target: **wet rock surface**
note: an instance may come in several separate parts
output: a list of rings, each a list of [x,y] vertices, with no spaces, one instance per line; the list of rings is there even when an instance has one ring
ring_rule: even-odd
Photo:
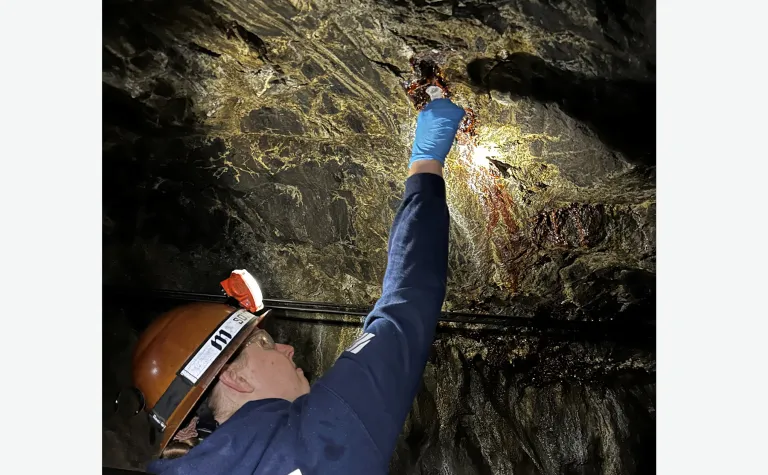
[[[256,276],[269,297],[369,305],[377,299],[385,268],[388,231],[401,197],[417,113],[406,92],[415,59],[438,65],[455,101],[476,113],[476,148],[453,147],[446,170],[451,222],[449,281],[446,309],[634,325],[655,322],[655,3],[642,1],[502,1],[498,2],[418,1],[108,1],[104,5],[103,64],[103,276],[106,285],[218,292],[218,284],[233,268],[247,268]],[[391,464],[393,473],[650,473],[654,465],[655,354],[652,343],[564,340],[513,330],[488,334],[462,327],[440,332],[420,392]],[[105,301],[105,356],[104,465],[141,468],[149,453],[144,422],[108,410],[116,387],[127,383],[130,349],[140,326],[160,308],[125,308],[125,302]],[[285,319],[273,331],[296,346],[304,367],[316,376],[326,369],[359,329],[353,325],[300,324]]]

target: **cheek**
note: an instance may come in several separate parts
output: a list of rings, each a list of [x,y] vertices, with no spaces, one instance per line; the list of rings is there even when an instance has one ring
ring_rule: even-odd
[[[269,380],[274,373],[275,362],[270,356],[270,355],[264,352],[258,352],[260,353],[255,353],[248,363],[247,373],[252,380],[262,383]]]
[[[287,384],[295,380],[297,375],[296,370],[287,358],[279,354],[263,354],[259,361],[254,364],[253,368],[249,368],[252,376],[265,385],[280,384]]]
[[[281,355],[276,354],[271,356],[266,363],[265,368],[270,374],[286,374],[295,371],[291,363],[285,358]]]

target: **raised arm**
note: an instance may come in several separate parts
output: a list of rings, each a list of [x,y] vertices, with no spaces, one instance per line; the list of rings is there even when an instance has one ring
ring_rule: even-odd
[[[388,262],[381,297],[365,321],[363,335],[342,354],[332,368],[313,387],[309,398],[316,391],[333,393],[364,427],[381,453],[382,463],[388,462],[418,388],[431,346],[446,291],[449,217],[446,201],[445,183],[442,177],[442,167],[465,111],[446,99],[439,99],[429,103],[419,115],[403,200],[392,225],[389,240]]]

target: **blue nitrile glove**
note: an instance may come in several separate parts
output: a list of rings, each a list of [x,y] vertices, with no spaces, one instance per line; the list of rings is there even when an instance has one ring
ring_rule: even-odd
[[[465,114],[464,109],[456,105],[448,99],[443,98],[431,100],[418,115],[415,136],[409,165],[418,160],[430,159],[439,161],[443,165],[452,145],[460,123]]]

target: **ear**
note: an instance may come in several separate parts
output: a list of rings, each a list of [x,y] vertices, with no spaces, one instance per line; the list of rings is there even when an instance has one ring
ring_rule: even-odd
[[[228,364],[219,375],[219,380],[227,387],[237,392],[244,393],[251,393],[254,391],[254,387],[234,368]]]

